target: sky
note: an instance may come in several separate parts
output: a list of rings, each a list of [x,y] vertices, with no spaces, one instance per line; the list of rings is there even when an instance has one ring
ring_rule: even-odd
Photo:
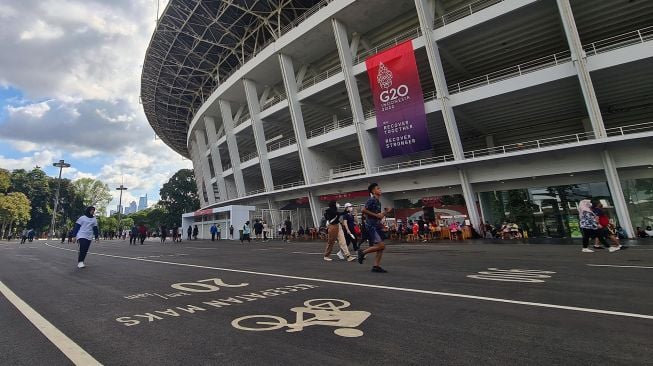
[[[98,179],[108,184],[114,197],[108,208],[116,209],[119,193],[115,188],[122,184],[129,189],[123,192],[122,202],[125,207],[147,193],[150,206],[159,200],[159,188],[179,169],[192,167],[192,163],[175,152],[157,138],[146,119],[139,100],[141,69],[148,44],[154,29],[157,15],[157,0],[1,0],[0,5],[0,148],[0,167],[8,170],[40,167],[50,176],[56,177],[60,171],[51,164],[63,159],[72,166],[63,170],[63,177],[73,180],[84,177]],[[159,0],[159,14],[163,11],[167,0]]]

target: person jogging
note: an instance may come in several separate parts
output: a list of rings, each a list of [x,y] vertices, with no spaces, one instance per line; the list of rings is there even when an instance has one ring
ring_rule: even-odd
[[[330,201],[327,209],[325,213],[325,218],[327,222],[327,242],[323,258],[326,261],[333,261],[330,257],[335,242],[337,239],[341,250],[344,254],[343,259],[346,258],[348,262],[356,259],[350,255],[343,233],[343,229],[341,225],[341,218],[344,212],[337,212],[337,205],[336,201]]]
[[[371,246],[363,251],[360,247],[358,253],[358,262],[362,265],[366,254],[376,252],[376,256],[374,262],[371,272],[387,273],[380,265],[385,246],[383,242],[385,234],[382,228],[382,220],[386,215],[391,210],[387,208],[383,213],[379,199],[382,193],[381,189],[377,183],[373,183],[369,185],[368,190],[370,197],[366,203],[362,211],[366,218],[365,222],[368,240]]]
[[[95,207],[90,206],[86,208],[84,215],[79,218],[76,222],[73,229],[73,237],[75,237],[79,243],[78,268],[85,268],[84,261],[90,246],[92,240],[94,237],[97,243],[99,236],[99,232],[97,220],[94,216],[95,211]]]

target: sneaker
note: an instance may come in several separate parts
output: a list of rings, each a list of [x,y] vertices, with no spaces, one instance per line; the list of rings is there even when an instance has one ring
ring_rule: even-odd
[[[349,262],[356,260],[356,257],[349,255],[346,260]]]
[[[324,259],[323,257],[324,261],[332,261],[332,259],[328,257],[324,257]]]
[[[79,268],[85,268],[85,266],[84,262],[79,262],[77,266]]]
[[[620,245],[619,247],[611,247],[609,248],[609,252],[613,252],[617,251],[621,249]]]
[[[584,253],[592,253],[595,252],[591,249],[587,248],[583,248],[582,251]]]
[[[359,264],[362,264],[364,260],[365,255],[363,250],[361,249],[360,248],[357,252],[357,257]]]
[[[339,259],[344,260],[345,258],[342,251],[338,251],[340,252],[337,252],[337,255]]]
[[[371,271],[373,272],[382,273],[386,273],[388,272],[381,267],[379,266],[373,266]]]

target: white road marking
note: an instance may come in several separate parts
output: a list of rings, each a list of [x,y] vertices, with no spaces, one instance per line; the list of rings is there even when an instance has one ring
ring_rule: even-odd
[[[59,330],[47,320],[21,299],[0,280],[0,292],[43,334],[65,355],[76,365],[102,365],[89,354],[72,340]]]
[[[640,314],[597,309],[568,306],[552,304],[513,300],[480,296],[425,290],[388,286],[333,280],[297,276],[269,273],[207,266],[163,261],[129,257],[89,252],[90,254],[115,258],[165,264],[180,266],[229,272],[264,276],[327,283],[387,290],[425,294],[449,297],[513,304],[528,306],[567,310],[572,311],[637,318],[653,320],[653,315]],[[58,249],[76,252],[75,250],[50,245],[46,243],[47,246]]]
[[[644,266],[624,265],[611,265],[593,264],[587,264],[588,266],[599,267],[607,267],[626,268],[632,268],[649,269],[653,269],[653,266]]]

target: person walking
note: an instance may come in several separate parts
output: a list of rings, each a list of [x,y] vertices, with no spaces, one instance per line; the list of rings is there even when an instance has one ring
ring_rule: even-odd
[[[234,238],[234,229],[233,225],[230,225],[229,230],[229,237],[232,241]]]
[[[290,217],[287,217],[286,221],[284,222],[284,226],[281,230],[285,230],[284,241],[286,243],[288,243],[292,235],[292,223]]]
[[[79,243],[79,251],[77,268],[85,268],[84,261],[90,246],[92,240],[94,237],[97,243],[99,236],[99,232],[97,220],[94,216],[95,211],[95,207],[89,205],[86,209],[84,214],[77,220],[73,229],[73,237],[75,237]]]
[[[593,253],[594,251],[588,247],[589,245],[590,239],[597,237],[598,222],[598,218],[592,210],[592,202],[588,199],[584,199],[579,202],[579,212],[580,226],[582,234],[582,253]]]
[[[24,229],[21,234],[21,240],[20,244],[24,244],[26,242],[28,234],[28,230],[26,229]]]
[[[266,242],[268,241],[268,232],[269,228],[266,222],[267,221],[263,221],[263,241]]]
[[[358,246],[358,238],[356,234],[356,229],[355,218],[352,212],[353,211],[353,207],[351,203],[346,203],[344,207],[345,207],[345,211],[343,215],[343,226],[345,230],[345,238],[348,246],[351,244],[353,250],[357,252],[359,247]]]
[[[68,233],[67,229],[63,228],[60,234],[61,238],[61,244],[64,244],[67,237],[67,231]]]
[[[193,229],[191,225],[189,225],[187,231],[187,240],[191,240],[193,231]]]
[[[193,240],[197,240],[199,232],[197,225],[194,225],[193,232],[192,230]]]
[[[177,242],[179,238],[179,229],[177,225],[175,224],[172,230],[172,237],[173,243]]]
[[[210,227],[211,241],[215,241],[215,238],[218,231],[215,223]]]
[[[220,240],[221,238],[221,228],[220,224],[217,224],[216,227],[217,231],[216,232],[217,240]]]
[[[136,245],[139,232],[138,233],[138,228],[135,224],[131,226],[130,233],[130,245]]]
[[[337,205],[336,201],[330,201],[327,209],[325,213],[325,218],[327,222],[327,242],[323,258],[326,261],[333,261],[330,257],[335,241],[337,240],[342,252],[344,253],[343,259],[347,258],[347,261],[352,261],[356,259],[352,256],[351,256],[347,247],[345,238],[342,230],[341,219],[343,212],[337,212]]]
[[[261,240],[263,231],[263,224],[257,219],[256,218],[254,225],[253,224],[255,235],[255,239],[257,240]]]
[[[247,240],[249,244],[250,242],[251,244],[251,237],[250,239],[251,230],[249,224],[251,223],[248,221],[247,220],[243,227],[243,231],[242,235],[240,239],[241,240],[241,244],[244,244],[244,240]]]
[[[387,271],[380,266],[381,261],[385,246],[383,242],[385,236],[382,227],[382,221],[390,211],[388,207],[383,212],[379,199],[382,193],[381,189],[377,183],[373,183],[368,186],[368,190],[370,196],[363,209],[363,213],[366,217],[366,227],[367,235],[370,247],[364,250],[359,247],[358,254],[358,262],[362,264],[367,253],[377,252],[371,272],[386,273]]]
[[[162,225],[160,228],[161,231],[160,236],[161,243],[165,244],[167,236],[168,230],[166,226],[167,225]]]
[[[144,223],[140,223],[139,227],[138,228],[138,235],[140,243],[140,245],[143,245],[144,242],[146,237],[147,237],[147,228]]]

